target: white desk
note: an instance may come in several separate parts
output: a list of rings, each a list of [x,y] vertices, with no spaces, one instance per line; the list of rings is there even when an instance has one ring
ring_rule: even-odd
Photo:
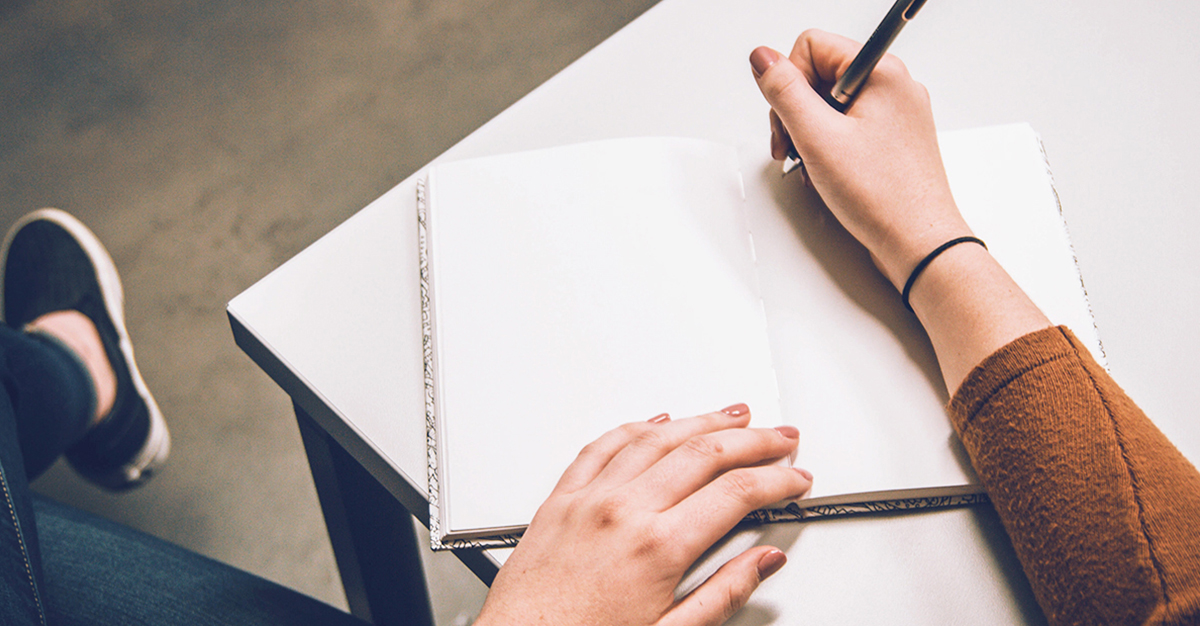
[[[1195,71],[1200,4],[1178,1],[1134,6],[1113,0],[1084,3],[1004,2],[930,2],[892,48],[931,92],[939,127],[944,130],[1027,120],[1043,135],[1096,320],[1115,376],[1192,461],[1200,460],[1200,422],[1190,417],[1199,403],[1200,331],[1193,322],[1200,294],[1200,246],[1193,245],[1200,172],[1200,72]],[[415,220],[411,207],[416,177],[411,177],[229,303],[237,342],[295,399],[303,424],[309,415],[324,433],[308,430],[337,444],[419,519],[426,520],[426,466]],[[746,57],[755,45],[767,44],[787,52],[799,31],[813,26],[865,39],[891,0],[666,0],[438,158],[458,158],[621,136],[676,135],[717,139],[747,150],[767,151],[766,108],[753,82]],[[789,551],[790,565],[766,583],[734,623],[831,623],[1010,623],[1042,620],[996,517],[983,508],[777,526],[770,540]],[[497,555],[466,554],[463,561],[487,581],[495,572]],[[327,516],[337,508],[322,491]],[[344,575],[348,562],[334,537]]]

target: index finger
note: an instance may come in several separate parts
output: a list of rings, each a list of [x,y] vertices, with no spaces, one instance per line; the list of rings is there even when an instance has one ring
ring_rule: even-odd
[[[656,462],[630,483],[639,499],[660,510],[666,510],[689,497],[729,472],[770,462],[787,456],[796,450],[799,435],[794,427],[780,427],[775,429],[765,428],[730,429],[702,434],[687,439]]]
[[[847,70],[862,48],[862,44],[842,36],[810,28],[799,37],[789,58],[816,90],[827,92]],[[858,101],[871,99],[870,93],[906,82],[912,82],[907,69],[902,61],[892,54],[885,54],[871,72],[867,81],[860,91]],[[860,105],[846,110],[846,116],[855,117],[864,112],[864,107]]]
[[[607,433],[584,448],[563,474],[555,488],[553,493],[569,493],[582,488],[598,480],[613,486],[620,485],[641,473],[684,441],[698,435],[730,428],[744,428],[749,420],[748,410],[742,405],[734,405],[721,411],[687,419],[662,423],[633,423],[623,425]]]
[[[694,561],[717,541],[731,530],[752,511],[786,500],[798,498],[812,487],[812,475],[805,470],[777,465],[762,466],[737,468],[726,472],[711,482],[661,514],[666,526],[688,552],[688,558]]]
[[[862,47],[862,44],[846,37],[816,29],[810,29],[803,32],[797,39],[789,58],[802,72],[814,88],[820,85],[832,85],[847,69]]]

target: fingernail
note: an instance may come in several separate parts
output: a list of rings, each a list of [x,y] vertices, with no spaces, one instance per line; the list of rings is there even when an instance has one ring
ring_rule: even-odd
[[[719,411],[731,417],[740,417],[749,413],[749,407],[743,403],[739,403],[727,407]]]
[[[768,47],[764,46],[760,46],[753,51],[750,56],[750,62],[752,66],[752,70],[757,78],[761,78],[763,74],[781,58],[779,53]]]
[[[764,580],[779,571],[787,561],[786,555],[778,549],[774,549],[763,555],[758,562],[757,569],[760,581]]]
[[[778,432],[787,438],[792,439],[799,439],[799,432],[796,427],[789,425],[783,425],[775,427]]]
[[[663,413],[649,419],[648,422],[657,424],[669,421],[670,417],[668,413]]]
[[[800,468],[793,468],[798,472],[807,480],[811,482],[813,479],[813,475],[807,470]]]
[[[773,160],[783,161],[788,158],[793,149],[793,145],[789,136],[785,134],[780,135],[773,131],[771,141],[771,151]]]

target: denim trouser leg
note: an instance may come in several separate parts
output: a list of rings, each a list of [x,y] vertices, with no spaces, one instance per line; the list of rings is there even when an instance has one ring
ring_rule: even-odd
[[[362,625],[361,620],[302,594],[126,527],[42,498],[35,498],[45,575],[45,601],[51,625],[124,626],[133,624],[182,625],[226,624],[233,625],[279,624],[284,625]]]
[[[94,410],[94,394],[90,377],[75,356],[46,337],[28,335],[0,325],[0,500],[0,557],[3,565],[0,575],[0,620],[6,624],[45,624],[44,583],[37,526],[28,488],[28,480],[44,471],[59,455],[85,431]]]
[[[354,617],[301,594],[139,532],[49,500],[31,497],[27,479],[45,470],[86,428],[94,409],[94,396],[89,375],[73,354],[46,338],[32,337],[0,325],[0,625],[87,624],[363,624]]]

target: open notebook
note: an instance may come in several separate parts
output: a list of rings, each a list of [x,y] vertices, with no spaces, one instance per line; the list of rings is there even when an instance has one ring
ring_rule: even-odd
[[[760,268],[746,210],[745,183],[735,149],[708,141],[668,138],[637,138],[605,141],[434,165],[418,191],[425,347],[431,531],[434,548],[512,545],[580,448],[616,425],[666,412],[681,418],[745,401],[752,408],[754,426],[797,424],[805,447],[844,464],[846,471],[822,466],[822,474],[850,476],[822,492],[819,477],[810,498],[784,508],[756,512],[759,521],[781,521],[875,510],[957,505],[981,500],[980,489],[950,444],[930,447],[947,459],[918,474],[891,471],[871,460],[875,472],[863,472],[863,455],[880,456],[878,435],[839,432],[836,416],[801,415],[803,404],[784,409],[770,335],[789,332],[769,325],[759,274],[769,269],[776,278],[781,268]],[[1067,323],[1100,351],[1040,143],[1030,128],[1021,125],[943,135],[943,151],[954,192],[968,220],[1005,266],[1057,323]],[[820,395],[827,404],[854,393],[851,387],[830,383]],[[903,465],[906,452],[928,456],[928,450],[883,450]],[[926,419],[950,430],[938,405]]]

